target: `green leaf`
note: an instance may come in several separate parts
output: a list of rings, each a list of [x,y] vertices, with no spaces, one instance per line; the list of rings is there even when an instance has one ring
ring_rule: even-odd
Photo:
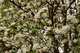
[[[17,53],[17,50],[14,50],[10,53]]]
[[[80,46],[80,41],[76,41],[78,42],[72,42],[72,46]]]
[[[26,51],[26,53],[31,53],[28,51]]]
[[[43,12],[41,12],[40,15],[41,17],[43,14]]]
[[[76,16],[76,18],[80,20],[80,11]]]
[[[16,29],[16,28],[21,25],[17,24],[14,24],[12,27]]]
[[[33,50],[30,52],[31,51],[26,51],[26,53],[35,53],[36,51],[37,50]]]
[[[80,53],[80,47],[78,50],[78,53]]]
[[[37,32],[37,30],[35,29],[33,29],[32,32],[33,33]]]
[[[12,22],[12,20],[10,20],[5,22],[8,24],[11,24]]]
[[[35,53],[37,51],[35,50],[34,50],[30,53]]]

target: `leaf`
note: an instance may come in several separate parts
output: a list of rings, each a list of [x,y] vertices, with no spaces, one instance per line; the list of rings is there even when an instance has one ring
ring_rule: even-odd
[[[5,22],[8,24],[11,24],[13,22],[10,20]]]
[[[26,53],[35,53],[36,51],[37,50],[33,50],[30,52],[31,51],[26,51]]]
[[[35,53],[37,51],[35,50],[34,50],[30,53]]]
[[[78,52],[80,53],[80,49],[79,47]]]
[[[76,18],[80,20],[80,11],[76,16]]]
[[[16,29],[18,26],[22,26],[19,24],[14,24],[12,27]]]
[[[26,51],[26,53],[31,53],[28,51]]]
[[[14,50],[10,53],[17,53],[17,50]]]
[[[72,46],[80,46],[80,41],[76,41],[78,42],[72,42]]]
[[[37,32],[37,30],[35,29],[33,29],[32,32],[33,33]]]
[[[40,15],[41,17],[43,14],[43,12],[41,12]]]

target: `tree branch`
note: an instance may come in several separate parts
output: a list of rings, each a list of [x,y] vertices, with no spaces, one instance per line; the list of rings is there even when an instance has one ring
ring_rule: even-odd
[[[22,7],[18,5],[13,1],[9,0],[9,1],[20,9],[27,13],[30,11],[32,10],[30,9],[27,10],[27,11],[22,8]],[[34,13],[32,11],[31,14],[32,15],[34,16]]]
[[[67,8],[66,11],[67,13],[67,11],[76,0],[72,0],[74,1],[70,2],[70,4]]]

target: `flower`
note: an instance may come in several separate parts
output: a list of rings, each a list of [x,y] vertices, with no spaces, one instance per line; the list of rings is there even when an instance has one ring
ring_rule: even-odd
[[[21,4],[23,7],[26,3],[25,2],[21,2]]]
[[[70,26],[68,25],[62,27],[63,30],[67,30],[70,29]]]
[[[69,20],[73,20],[71,19],[76,18],[72,15],[68,15],[67,18]]]
[[[76,27],[77,31],[80,31],[80,24]]]
[[[48,10],[48,8],[42,8],[38,13],[45,12],[43,11]]]
[[[51,27],[47,27],[46,31],[47,30],[51,30]]]
[[[9,8],[8,10],[13,10],[13,8]]]
[[[41,17],[40,16],[40,13],[46,11],[44,10],[49,10],[47,8],[43,8],[40,10],[39,11],[37,14],[36,13],[34,17],[37,18]],[[45,13],[44,15],[46,15]]]
[[[6,47],[9,47],[11,45],[9,44],[5,44]]]
[[[18,49],[17,53],[21,53],[21,49]]]
[[[5,53],[10,53],[7,51],[5,51]]]
[[[72,41],[76,43],[78,40],[79,39],[75,39]]]
[[[37,43],[36,42],[33,46],[33,50],[37,49],[38,47],[39,49],[39,44]]]
[[[11,25],[14,25],[15,23],[16,22],[12,22]]]
[[[2,10],[6,12],[9,10],[7,9]]]
[[[22,45],[21,48],[21,50],[24,52],[22,53],[26,53],[27,49],[26,45]]]
[[[40,14],[38,13],[37,15],[36,13],[34,17],[36,18],[40,18]]]
[[[78,19],[75,18],[71,20],[71,23],[75,24],[78,23]]]
[[[45,29],[47,29],[47,26],[42,27]]]
[[[38,2],[37,5],[40,5],[42,3]]]
[[[64,26],[59,30],[61,30],[61,34],[66,34],[67,30],[71,29],[70,28],[70,26],[68,25]]]
[[[15,18],[19,16],[16,14],[13,15],[14,19]]]
[[[46,35],[47,34],[51,34],[50,30],[46,30],[44,34]]]
[[[4,1],[5,0],[0,0],[0,3],[3,3]]]
[[[67,19],[71,21],[71,23],[76,24],[74,23],[78,23],[78,19],[74,18],[76,17],[72,15],[68,15],[67,18]]]
[[[58,38],[59,36],[60,35],[55,35],[55,38]]]
[[[51,20],[50,20],[46,22],[49,24],[51,24]]]
[[[51,34],[50,29],[51,31],[51,27],[44,26],[46,27],[44,27],[45,29],[45,33],[43,34]]]
[[[3,41],[6,41],[10,39],[6,37],[3,37]]]
[[[56,28],[53,30],[58,34],[61,32],[60,29]]]
[[[2,30],[6,30],[6,27],[0,27],[0,32]]]
[[[48,49],[47,48],[47,47],[44,47],[38,51],[43,52]]]

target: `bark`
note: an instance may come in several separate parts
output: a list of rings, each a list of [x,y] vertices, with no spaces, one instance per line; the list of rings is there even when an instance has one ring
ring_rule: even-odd
[[[55,36],[54,39],[54,53],[59,53],[58,46],[58,40],[55,39]]]
[[[69,41],[68,40],[65,44],[64,42],[64,53],[68,53],[69,45]]]
[[[56,12],[56,10],[58,7],[57,8],[53,9],[53,4],[52,4],[49,9],[49,6],[48,7],[49,18],[51,20],[52,25],[54,27],[54,18],[53,17],[55,16],[54,11]],[[54,34],[52,35],[54,39],[54,53],[59,53],[59,50],[58,50],[58,40],[55,39],[55,35]],[[55,10],[53,11],[53,10]]]
[[[67,13],[67,11],[76,0],[72,0],[74,1],[70,2],[69,6],[68,6],[66,10],[65,7],[63,7],[65,10],[62,10],[63,15],[64,19],[63,23],[65,27],[66,23]],[[68,40],[65,44],[64,42],[64,53],[70,53],[68,52],[69,46],[69,42]],[[64,0],[62,0],[63,5],[64,4]],[[68,37],[67,36],[67,38],[68,38]]]

